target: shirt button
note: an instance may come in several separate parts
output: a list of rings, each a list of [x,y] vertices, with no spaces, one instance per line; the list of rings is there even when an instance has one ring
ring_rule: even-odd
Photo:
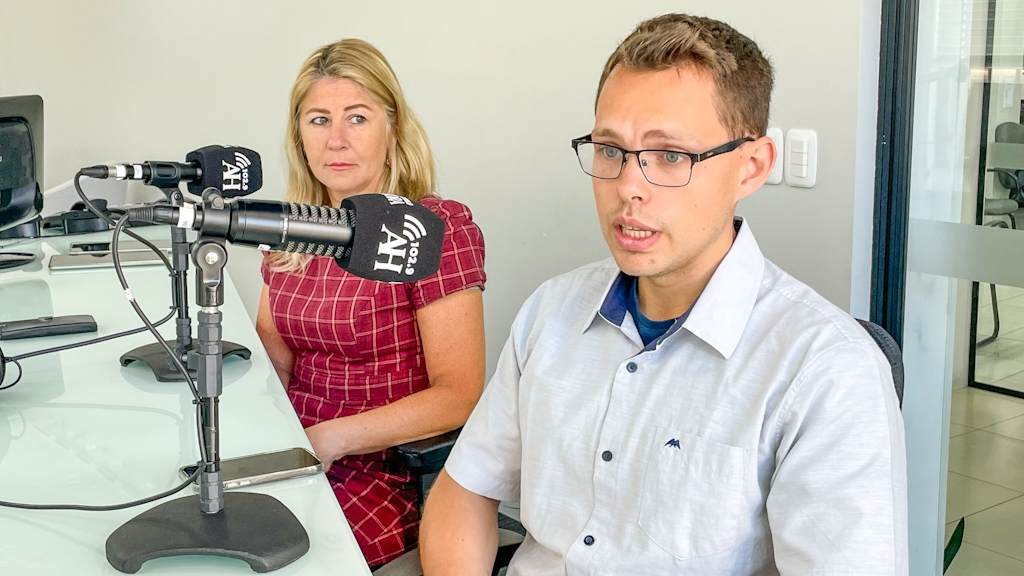
[[[636,363],[634,362],[629,362],[626,367],[628,372],[633,373],[637,371],[638,367]]]
[[[593,536],[591,535],[587,535],[584,539],[584,544],[588,546],[589,546],[593,545],[595,540]]]
[[[604,451],[602,454],[602,458],[605,462],[609,462],[613,459],[613,455],[611,451]]]

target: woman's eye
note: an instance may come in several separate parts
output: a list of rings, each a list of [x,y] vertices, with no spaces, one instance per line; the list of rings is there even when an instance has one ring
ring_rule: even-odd
[[[351,122],[355,124],[362,124],[366,122],[367,121],[366,117],[365,117],[361,115],[355,115],[351,117]]]
[[[311,124],[318,125],[325,125],[328,123],[328,119],[325,117],[321,116],[313,118],[310,122]]]

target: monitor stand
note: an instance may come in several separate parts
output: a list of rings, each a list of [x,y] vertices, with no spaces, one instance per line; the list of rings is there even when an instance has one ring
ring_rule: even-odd
[[[0,239],[29,239],[41,237],[41,217],[38,216],[34,218],[15,226],[0,231]]]

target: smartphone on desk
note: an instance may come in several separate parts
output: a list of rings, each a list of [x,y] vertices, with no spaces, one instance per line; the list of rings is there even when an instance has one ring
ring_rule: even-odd
[[[69,248],[68,254],[74,255],[79,254],[106,254],[110,252],[110,247],[111,243],[108,241],[100,241],[96,242],[80,242],[72,243]],[[141,242],[133,241],[124,241],[119,243],[119,252],[141,252],[148,251],[151,249]],[[167,251],[171,248],[169,240],[163,239],[159,239],[151,241],[159,250]]]
[[[103,252],[97,251],[63,255],[64,254],[56,254],[50,257],[48,265],[49,270],[67,270],[101,268],[108,268],[113,266],[113,260],[110,252]],[[152,252],[148,251],[123,252],[119,251],[119,261],[123,267],[161,264],[162,262],[159,256]]]
[[[220,460],[220,468],[225,490],[315,474],[323,472],[323,465],[319,459],[307,450],[302,448],[293,448],[284,450]],[[197,464],[181,467],[179,474],[184,481],[195,472]],[[198,479],[193,484],[193,490],[198,490]]]

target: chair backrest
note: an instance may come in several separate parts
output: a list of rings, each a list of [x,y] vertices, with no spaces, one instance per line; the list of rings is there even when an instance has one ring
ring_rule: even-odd
[[[1024,125],[1014,122],[1005,122],[996,127],[994,137],[996,142],[1002,142],[1024,144]]]
[[[858,319],[858,321],[864,328],[880,348],[889,362],[891,369],[896,393],[901,409],[902,405],[904,388],[904,369],[902,357],[902,352],[896,342],[888,332],[880,326],[867,320]]]
[[[999,143],[1024,144],[1024,125],[1014,122],[1004,122],[997,126],[995,130],[994,137],[995,142]],[[1018,182],[1014,181],[1009,174],[998,172],[996,175],[999,182],[1003,187],[1010,191],[1012,199],[1016,200],[1021,197],[1022,192],[1019,188],[1018,183],[1024,177],[1024,170],[1017,170],[1017,176]],[[1009,168],[1015,168],[1018,166],[1003,166]],[[1024,157],[1019,161],[1024,162]]]

